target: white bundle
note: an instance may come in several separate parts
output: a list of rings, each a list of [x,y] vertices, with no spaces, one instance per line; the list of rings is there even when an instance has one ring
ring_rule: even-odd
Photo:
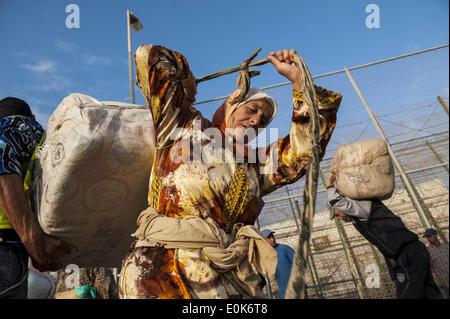
[[[388,148],[385,141],[381,139],[370,139],[342,145],[338,147],[333,159],[331,170],[336,176],[336,185],[338,190],[344,195],[353,199],[387,199],[392,195],[395,186],[394,169],[388,152]]]
[[[65,98],[50,117],[43,145],[37,154],[33,169],[33,208],[44,231],[48,234],[59,238],[76,247],[74,254],[63,259],[63,264],[76,264],[81,267],[119,267],[131,244],[131,235],[136,229],[136,221],[140,212],[147,208],[148,184],[152,167],[155,143],[154,128],[151,113],[147,107],[118,102],[101,102],[86,95],[74,93]]]

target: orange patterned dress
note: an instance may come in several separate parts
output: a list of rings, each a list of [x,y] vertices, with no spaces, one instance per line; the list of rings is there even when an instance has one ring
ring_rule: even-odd
[[[295,182],[305,174],[311,149],[308,127],[308,107],[299,94],[294,93],[292,122],[289,135],[266,147],[262,151],[267,155],[266,160],[247,161],[241,162],[236,161],[236,148],[231,151],[224,147],[222,152],[211,149],[214,141],[221,138],[210,134],[213,127],[223,133],[225,120],[220,118],[238,92],[233,93],[217,111],[212,123],[203,117],[192,105],[189,81],[195,80],[184,57],[180,54],[161,46],[143,45],[138,48],[135,57],[137,68],[137,83],[146,99],[153,116],[156,134],[157,148],[150,182],[149,205],[165,216],[178,219],[188,215],[213,218],[220,227],[230,233],[233,224],[253,225],[264,204],[261,198],[280,187]],[[120,298],[243,298],[239,291],[210,265],[208,258],[197,249],[167,249],[160,247],[136,247],[135,242],[123,262],[119,285]],[[342,95],[316,87],[319,100],[321,158],[336,124],[336,115]],[[196,159],[194,149],[198,141],[202,156]],[[247,150],[244,146],[243,155],[247,156]]]

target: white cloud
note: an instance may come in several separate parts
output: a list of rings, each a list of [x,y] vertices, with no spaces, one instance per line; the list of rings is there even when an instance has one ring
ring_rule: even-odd
[[[20,65],[22,68],[36,73],[35,80],[36,80],[36,84],[29,87],[30,88],[41,91],[60,91],[64,90],[69,89],[71,85],[71,81],[67,77],[60,75],[57,71],[57,63],[53,61],[46,59],[48,60],[43,60],[35,64],[26,64]]]
[[[41,91],[60,91],[68,89],[71,85],[71,81],[67,78],[59,75],[53,74],[48,74],[42,80],[38,81],[38,83],[34,88]]]
[[[55,47],[66,53],[70,53],[76,58],[82,60],[80,61],[89,66],[108,65],[112,62],[110,57],[102,56],[97,55],[86,52],[85,50],[79,49],[78,45],[75,43],[56,38],[54,42]]]
[[[85,52],[82,56],[83,61],[87,63],[89,65],[106,65],[111,63],[111,59],[108,57],[98,56],[86,53]]]
[[[55,69],[56,63],[52,61],[48,60],[43,60],[34,65],[28,64],[21,65],[22,68],[32,71],[42,73],[49,72],[53,72]]]
[[[59,49],[63,51],[68,53],[72,52],[76,50],[78,46],[75,43],[63,41],[63,40],[56,38],[54,41],[55,46]]]

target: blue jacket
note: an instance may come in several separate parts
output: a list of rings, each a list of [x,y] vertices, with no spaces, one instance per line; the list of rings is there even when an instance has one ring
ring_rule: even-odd
[[[285,294],[290,275],[294,257],[295,253],[293,249],[287,245],[282,244],[278,244],[274,247],[277,252],[278,260],[275,276],[279,288],[280,298],[284,299]]]

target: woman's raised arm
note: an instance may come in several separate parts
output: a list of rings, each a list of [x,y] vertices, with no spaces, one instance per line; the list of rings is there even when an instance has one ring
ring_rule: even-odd
[[[152,113],[158,144],[161,147],[170,141],[170,135],[176,127],[181,126],[187,121],[192,118],[191,109],[192,104],[195,100],[196,88],[196,82],[194,77],[184,56],[179,53],[166,48],[162,46],[152,45],[141,45],[137,50],[135,56],[135,60],[137,68],[137,74],[136,83],[144,96]]]
[[[301,71],[294,63],[296,52],[293,50],[278,51],[276,55],[272,51],[268,58],[280,74],[292,81],[293,103],[294,107],[290,132],[287,136],[266,147],[265,152],[267,160],[259,163],[261,197],[272,192],[281,186],[295,182],[305,174],[308,164],[309,158],[312,153],[312,145],[310,140],[309,127],[309,108],[313,106],[307,104],[303,97],[304,84],[301,79],[303,78]],[[320,159],[324,156],[326,147],[336,124],[336,114],[340,104],[342,96],[338,93],[335,93],[315,86],[319,109],[320,135],[319,143],[320,149]]]

